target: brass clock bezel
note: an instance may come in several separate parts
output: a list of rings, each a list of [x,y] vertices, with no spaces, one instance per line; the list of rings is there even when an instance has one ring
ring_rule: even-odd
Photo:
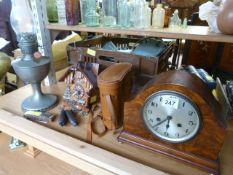
[[[174,91],[170,90],[163,90],[154,93],[147,97],[141,109],[141,114],[144,124],[149,131],[157,138],[170,143],[183,143],[188,141],[194,138],[199,132],[203,123],[202,120],[202,116],[200,110],[196,104],[196,103],[187,96],[179,92]],[[196,111],[199,123],[198,125],[193,132],[186,137],[183,137],[179,139],[174,139],[170,138],[170,140],[168,137],[162,136],[156,133],[149,125],[144,116],[144,114],[143,112],[146,105],[149,100],[155,96],[162,95],[160,94],[165,95],[163,94],[173,95],[177,96],[187,101],[192,105],[195,110]]]

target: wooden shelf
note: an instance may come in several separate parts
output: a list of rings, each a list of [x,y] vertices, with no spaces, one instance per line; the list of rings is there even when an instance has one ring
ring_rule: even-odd
[[[166,38],[177,39],[179,39],[200,40],[205,41],[222,42],[231,43],[233,42],[233,35],[226,35],[214,33],[209,31],[209,28],[205,26],[189,26],[186,28],[176,28],[172,29],[170,28],[156,29],[152,28],[148,29],[122,29],[116,28],[94,27],[87,27],[83,25],[70,26],[54,23],[52,24],[48,24],[46,28],[52,31],[73,31],[94,32],[100,33],[117,34],[133,35],[137,36],[156,37]]]

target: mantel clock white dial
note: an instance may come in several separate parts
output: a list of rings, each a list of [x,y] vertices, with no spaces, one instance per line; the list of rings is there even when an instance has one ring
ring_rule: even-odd
[[[184,142],[194,137],[197,133],[199,129],[201,124],[201,120],[200,113],[196,105],[187,97],[179,93],[172,91],[161,91],[151,95],[146,101],[142,110],[142,114],[145,124],[150,131],[158,137],[166,141],[176,143]]]

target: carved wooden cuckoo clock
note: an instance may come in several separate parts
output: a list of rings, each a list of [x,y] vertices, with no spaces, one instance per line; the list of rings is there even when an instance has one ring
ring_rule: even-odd
[[[124,129],[119,137],[119,141],[133,144],[176,159],[199,168],[212,174],[219,174],[219,162],[218,156],[224,141],[225,133],[224,122],[222,119],[221,107],[214,97],[206,84],[196,76],[185,71],[170,71],[159,74],[153,81],[149,82],[144,89],[139,92],[136,96],[129,101],[125,103],[124,112]]]
[[[99,64],[93,63],[89,63],[79,62],[76,66],[71,68],[65,77],[65,81],[67,85],[63,98],[64,98],[64,108],[68,110],[75,110],[89,112],[90,108],[90,106],[94,103],[96,103],[99,97],[99,93],[97,85],[97,78],[99,66]]]

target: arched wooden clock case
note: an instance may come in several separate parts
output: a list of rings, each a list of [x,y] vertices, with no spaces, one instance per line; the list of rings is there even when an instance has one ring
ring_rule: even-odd
[[[139,146],[144,148],[179,160],[203,170],[212,174],[220,175],[219,168],[219,161],[218,156],[224,141],[225,135],[226,134],[221,112],[221,108],[218,102],[217,102],[205,83],[196,76],[185,71],[169,71],[159,74],[154,80],[150,82],[133,98],[125,103],[124,110],[124,129],[118,138],[119,142],[125,142]],[[200,113],[200,121],[201,123],[198,132],[191,138],[183,142],[176,143],[164,140],[154,134],[145,123],[145,119],[143,117],[143,109],[147,100],[154,94],[164,92],[174,92],[186,97],[197,107]]]

